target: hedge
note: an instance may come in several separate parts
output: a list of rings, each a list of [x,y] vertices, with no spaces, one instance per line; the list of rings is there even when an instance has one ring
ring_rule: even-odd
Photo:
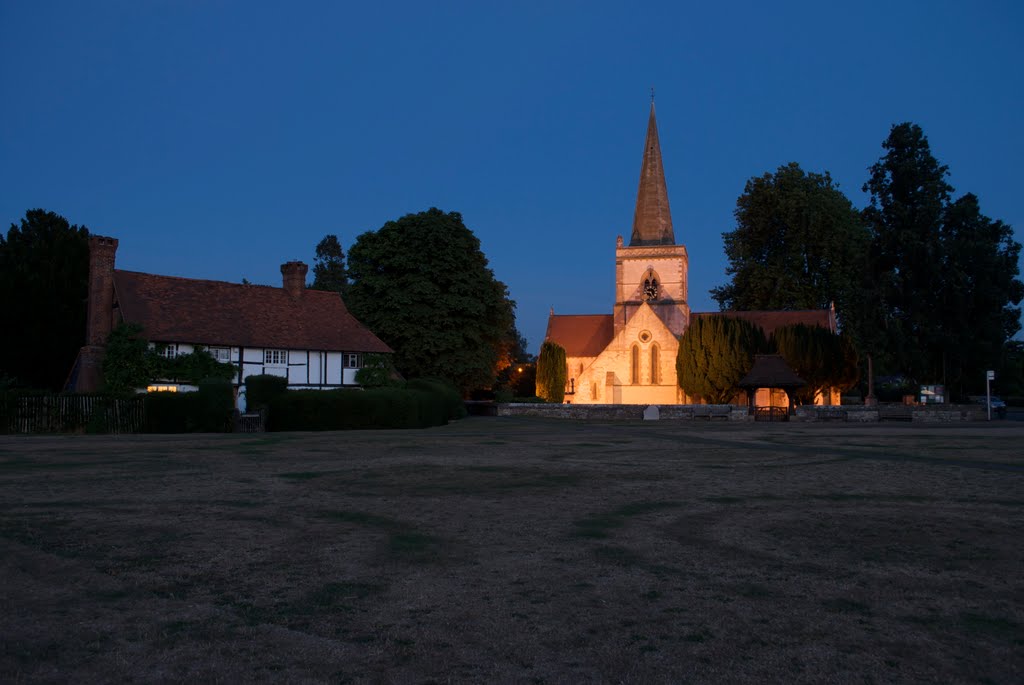
[[[288,380],[283,377],[265,374],[247,376],[245,379],[247,408],[254,410],[269,406],[275,398],[287,392]]]
[[[408,428],[422,428],[446,424],[449,419],[464,416],[465,410],[456,390],[442,381],[423,380],[407,383],[405,387],[386,387],[363,390],[353,389],[325,390],[296,390],[275,396],[270,403],[267,424],[268,431],[303,431]]]
[[[149,393],[145,396],[146,408],[146,433],[223,432],[231,432],[231,417],[234,401],[233,387],[231,383],[217,379],[207,379],[200,382],[197,392],[157,392]]]

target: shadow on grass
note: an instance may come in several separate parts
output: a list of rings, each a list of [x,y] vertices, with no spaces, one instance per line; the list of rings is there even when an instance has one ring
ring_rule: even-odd
[[[680,502],[670,501],[652,501],[648,502],[638,502],[625,505],[608,512],[597,514],[575,521],[573,535],[579,537],[602,539],[609,537],[610,531],[623,526],[633,517],[680,506]]]
[[[426,563],[440,560],[442,557],[443,539],[420,531],[412,525],[392,518],[360,511],[327,511],[320,513],[322,517],[330,520],[377,529],[387,534],[388,538],[387,550],[389,556],[400,561]]]

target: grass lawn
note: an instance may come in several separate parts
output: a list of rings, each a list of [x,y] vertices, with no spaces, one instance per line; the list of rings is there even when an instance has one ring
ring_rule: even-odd
[[[521,419],[474,418],[432,430],[260,435],[0,437],[0,681],[395,682],[949,682],[1016,683],[1024,681],[1024,424],[900,425],[581,423]]]

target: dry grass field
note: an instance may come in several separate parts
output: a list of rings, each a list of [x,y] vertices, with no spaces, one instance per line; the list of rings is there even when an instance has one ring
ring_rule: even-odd
[[[433,430],[266,435],[1,437],[0,445],[0,682],[507,682],[511,683],[834,682],[1021,683],[1024,668],[1024,423],[932,425],[602,424],[475,418]]]

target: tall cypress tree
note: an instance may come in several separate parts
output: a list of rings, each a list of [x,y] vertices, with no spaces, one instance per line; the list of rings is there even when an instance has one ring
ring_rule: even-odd
[[[678,384],[688,396],[700,398],[709,403],[728,403],[738,390],[738,383],[752,368],[754,355],[766,349],[764,334],[760,328],[747,321],[726,316],[699,316],[693,318],[680,340],[676,362]]]
[[[913,123],[902,123],[893,126],[883,146],[885,154],[870,170],[871,175],[863,190],[870,193],[870,205],[862,214],[872,233],[871,268],[874,285],[867,299],[882,316],[879,336],[868,344],[868,353],[880,354],[884,365],[893,371],[900,370],[919,380],[934,379],[941,373],[941,324],[938,317],[941,295],[943,253],[941,231],[943,216],[953,188],[946,181],[949,169],[937,161],[921,128]]]
[[[546,341],[542,344],[537,361],[536,380],[536,395],[552,403],[561,403],[564,399],[567,376],[566,355],[564,348],[551,341]]]

